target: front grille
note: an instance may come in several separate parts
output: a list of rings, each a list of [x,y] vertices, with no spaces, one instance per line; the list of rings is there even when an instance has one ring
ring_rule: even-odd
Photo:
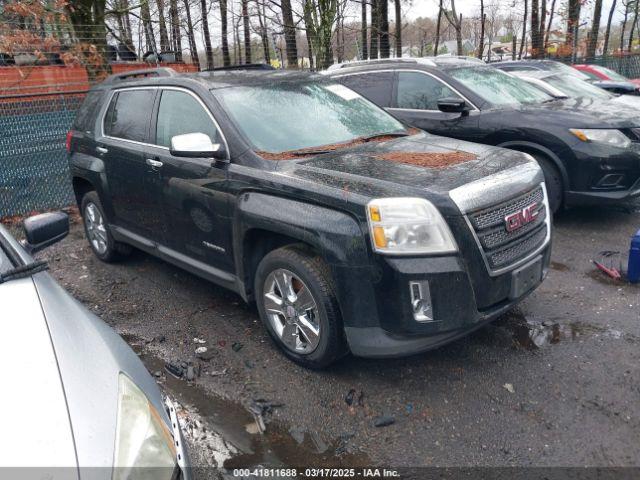
[[[502,270],[522,260],[543,245],[547,237],[547,226],[546,222],[548,213],[545,205],[543,188],[541,186],[516,198],[495,206],[471,213],[468,217],[488,267],[490,271]],[[538,214],[534,220],[511,232],[507,231],[505,218],[510,215],[521,211],[534,203],[538,204],[534,211]]]

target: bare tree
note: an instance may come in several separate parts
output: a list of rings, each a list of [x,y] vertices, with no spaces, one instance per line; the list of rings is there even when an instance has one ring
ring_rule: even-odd
[[[628,46],[627,51],[631,53],[633,41],[635,29],[638,21],[638,14],[640,2],[636,0],[634,2],[634,15],[629,37],[628,42]]]
[[[632,2],[632,0],[627,0],[626,2],[623,0],[621,2],[624,7],[624,15],[623,20],[621,25],[620,40],[620,50],[622,53],[624,46],[624,38],[629,12],[629,8]]]
[[[609,42],[610,39],[611,25],[617,2],[617,0],[613,0],[609,13],[606,30],[605,33],[603,49],[603,56],[607,56],[608,52]]]
[[[170,18],[171,22],[172,42],[173,51],[175,52],[175,57],[177,62],[182,62],[182,45],[180,27],[180,20],[178,11],[177,0],[170,0]]]
[[[549,16],[549,18],[544,38],[544,48],[546,52],[546,48],[547,49],[549,41],[549,34],[551,30],[554,15],[555,11],[556,0],[552,0]]]
[[[284,36],[286,49],[287,63],[287,68],[294,69],[298,67],[298,57],[296,37],[296,28],[293,17],[293,13],[291,5],[291,0],[281,0],[281,8],[284,26]]]
[[[193,26],[190,9],[189,0],[184,0],[184,9],[187,22],[186,29],[189,46],[190,54],[192,63],[200,70],[200,63],[198,55]]]
[[[389,28],[388,11],[388,0],[379,0],[379,13],[378,20],[380,36],[379,44],[380,54],[380,58],[389,58],[390,54]]]
[[[439,0],[439,5],[437,19],[436,29],[436,33],[434,49],[434,55],[437,56],[438,54],[440,37],[441,27],[441,20],[443,9],[443,0]]]
[[[396,57],[402,57],[402,25],[401,4],[400,0],[394,0],[395,12],[395,41]]]
[[[462,14],[458,15],[456,11],[455,0],[451,0],[451,10],[444,10],[443,12],[446,18],[450,25],[454,28],[455,32],[457,47],[457,55],[464,55],[462,44]]]
[[[205,45],[205,51],[207,63],[207,69],[213,69],[214,67],[213,53],[209,31],[209,26],[207,16],[208,12],[207,7],[207,0],[200,0],[201,16],[203,34]]]
[[[265,63],[270,64],[271,60],[270,55],[270,50],[268,33],[267,28],[267,20],[265,10],[265,5],[263,1],[261,4],[260,0],[256,0],[257,14],[258,21],[259,25],[259,35],[261,39],[263,50],[264,59]]]
[[[364,61],[369,58],[368,51],[367,21],[367,4],[366,0],[361,0],[361,45],[362,43],[361,57]]]
[[[568,9],[566,29],[565,44],[575,56],[575,41],[577,41],[581,9],[581,0],[568,0]]]
[[[520,46],[518,55],[518,59],[522,59],[524,47],[526,42],[527,23],[528,7],[528,1],[524,0],[524,12],[522,24],[522,34]]]
[[[591,29],[589,34],[586,55],[587,59],[593,59],[595,55],[599,33],[602,7],[602,0],[595,0],[594,10]]]
[[[219,0],[220,4],[221,26],[221,46],[223,61],[223,65],[227,66],[231,65],[231,61],[229,52],[228,35],[228,5],[227,0]]]
[[[141,18],[145,35],[146,47],[148,51],[155,52],[156,50],[156,43],[152,25],[151,20],[151,16],[149,7],[148,0],[143,0],[141,3]]]
[[[158,11],[158,18],[160,37],[160,48],[162,52],[166,52],[171,50],[165,18],[164,13],[164,0],[156,0],[157,7]]]
[[[241,4],[242,12],[243,26],[244,34],[245,60],[245,64],[249,64],[252,63],[251,39],[250,32],[250,26],[248,8],[248,0],[242,0]]]
[[[478,46],[478,50],[477,57],[482,60],[484,53],[484,45],[485,29],[486,15],[484,9],[484,0],[480,0],[480,36]]]
[[[370,47],[369,49],[370,53],[370,58],[375,59],[379,58],[379,42],[380,38],[379,25],[379,3],[386,0],[372,0],[371,19]]]

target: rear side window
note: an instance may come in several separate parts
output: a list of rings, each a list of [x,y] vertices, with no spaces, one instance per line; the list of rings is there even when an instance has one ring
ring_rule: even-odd
[[[346,86],[357,92],[372,102],[381,107],[390,107],[392,94],[393,80],[393,72],[371,72],[373,73],[360,74],[347,76],[336,79]]]
[[[461,98],[453,90],[443,83],[435,78],[425,74],[417,72],[400,72],[398,77],[397,94],[397,108],[428,110],[438,110],[438,100],[446,98]]]
[[[76,115],[73,125],[73,129],[84,132],[93,133],[95,122],[95,115],[101,104],[104,92],[100,90],[88,92],[81,106]]]
[[[160,146],[170,147],[172,137],[178,135],[190,133],[202,133],[207,134],[213,143],[219,143],[217,130],[211,118],[208,113],[200,103],[191,95],[185,92],[172,90],[164,90],[161,96],[156,128],[156,138],[155,143]]]
[[[129,90],[121,91],[114,95],[108,109],[104,123],[104,133],[108,136],[129,140],[141,142],[146,142],[149,122],[153,105],[154,95],[154,90]]]

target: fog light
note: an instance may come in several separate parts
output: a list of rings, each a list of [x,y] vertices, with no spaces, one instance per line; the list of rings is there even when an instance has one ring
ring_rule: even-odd
[[[411,303],[413,311],[413,316],[416,321],[421,322],[428,322],[434,320],[432,308],[429,283],[426,281],[421,282],[410,282]]]

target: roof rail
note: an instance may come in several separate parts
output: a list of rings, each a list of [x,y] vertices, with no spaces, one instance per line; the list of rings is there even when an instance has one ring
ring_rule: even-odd
[[[135,70],[114,74],[107,77],[103,83],[106,84],[121,82],[143,78],[156,77],[171,77],[175,76],[179,73],[168,67],[159,67],[159,68]]]
[[[396,63],[411,63],[432,66],[438,66],[432,60],[425,58],[418,57],[414,58],[393,58],[377,59],[359,60],[335,64],[330,66],[326,71],[334,71],[339,69],[373,64]]]
[[[250,64],[245,64],[216,67],[203,70],[204,71],[225,71],[248,70],[264,70],[266,71],[275,70],[275,68],[269,64],[263,63],[252,63]]]

